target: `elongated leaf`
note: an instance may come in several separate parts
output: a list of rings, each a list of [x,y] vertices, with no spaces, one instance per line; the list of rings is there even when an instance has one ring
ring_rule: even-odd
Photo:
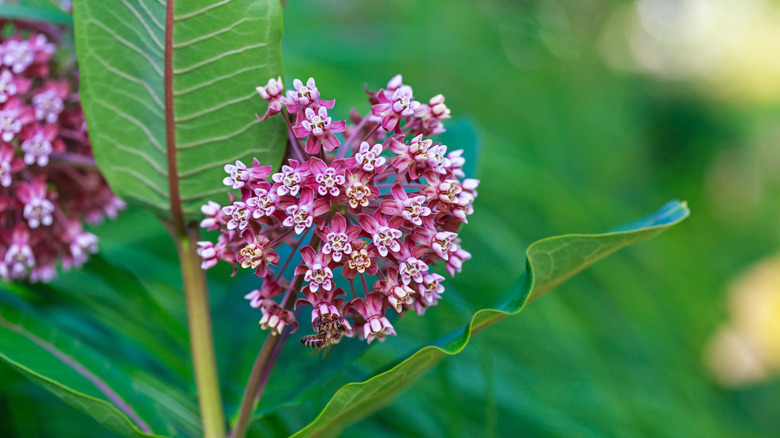
[[[161,0],[76,0],[74,10],[77,50],[82,77],[80,95],[89,126],[95,156],[99,166],[112,188],[120,197],[164,216],[171,216],[171,203],[177,204],[177,195],[171,193],[169,178],[180,193],[179,197],[184,214],[194,216],[205,201],[225,190],[221,182],[226,162],[256,157],[266,164],[277,164],[283,151],[285,132],[281,119],[260,124],[253,115],[264,110],[264,102],[256,95],[255,88],[281,73],[281,10],[278,0],[174,0],[172,45],[165,50],[166,1]],[[175,146],[166,141],[165,57],[171,57],[173,109]],[[175,175],[169,174],[168,159],[174,160]]]
[[[45,21],[54,23],[72,25],[72,19],[70,15],[59,8],[53,3],[47,0],[41,0],[31,1],[29,0],[17,5],[9,4],[0,4],[0,17],[12,19],[36,21]]]
[[[459,333],[436,344],[425,347],[393,368],[361,383],[351,383],[339,389],[324,409],[314,421],[293,436],[297,437],[334,436],[350,423],[371,413],[385,405],[418,378],[446,356],[459,353],[467,344],[471,335],[506,317],[520,312],[529,301],[537,298],[600,259],[626,246],[638,243],[659,234],[687,217],[689,212],[685,203],[673,201],[651,216],[608,233],[593,235],[580,234],[552,237],[535,242],[527,250],[527,268],[518,288],[506,304],[497,309],[482,309],[472,317],[470,324]]]
[[[7,363],[66,402],[88,413],[105,426],[125,436],[131,437],[154,436],[151,432],[151,425],[156,424],[158,428],[164,429],[155,413],[155,408],[136,394],[129,381],[109,368],[108,361],[69,338],[9,308],[4,308],[0,316],[0,358]],[[141,415],[140,407],[144,408]]]

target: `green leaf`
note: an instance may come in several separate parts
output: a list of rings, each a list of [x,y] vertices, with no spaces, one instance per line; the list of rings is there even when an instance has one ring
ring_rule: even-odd
[[[535,242],[526,250],[527,264],[525,275],[519,280],[520,287],[516,289],[506,304],[497,309],[483,309],[475,313],[469,325],[457,334],[435,344],[423,348],[396,366],[364,382],[348,384],[337,391],[323,410],[314,421],[293,436],[298,437],[335,436],[349,424],[381,408],[446,356],[459,353],[467,344],[471,335],[508,316],[516,314],[524,308],[525,304],[549,291],[600,259],[624,247],[649,239],[685,219],[690,214],[685,202],[672,201],[651,216],[607,233],[594,235],[578,234],[552,237]]]
[[[72,25],[73,21],[70,15],[59,8],[54,4],[47,0],[38,0],[34,1],[28,0],[18,5],[4,4],[0,4],[0,18],[36,21],[42,21],[60,24]]]
[[[161,0],[75,0],[74,15],[77,50],[81,73],[81,100],[88,122],[96,160],[112,189],[122,198],[164,216],[171,217],[171,209],[181,208],[185,216],[196,217],[200,207],[212,196],[224,193],[224,164],[240,159],[249,164],[255,156],[264,164],[279,164],[285,142],[285,129],[281,120],[273,120],[260,124],[254,114],[265,110],[265,102],[255,93],[255,87],[281,74],[281,9],[278,1],[269,0],[175,1],[173,13],[172,43],[166,51],[166,3]],[[174,145],[166,141],[166,92],[172,92]],[[172,85],[168,91],[165,85],[165,59],[170,56]],[[171,192],[169,177],[174,188],[178,187],[179,196]],[[169,174],[169,158],[177,174]]]
[[[44,326],[35,319],[4,305],[0,315],[0,359],[69,404],[86,412],[108,428],[128,437],[139,437],[158,436],[151,433],[151,424],[162,429],[154,407],[134,389],[131,381],[114,370],[107,359],[51,327]]]

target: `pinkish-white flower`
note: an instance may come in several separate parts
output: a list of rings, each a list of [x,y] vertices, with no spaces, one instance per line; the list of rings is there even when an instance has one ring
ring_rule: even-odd
[[[313,155],[319,153],[322,147],[327,151],[334,151],[341,143],[334,133],[344,132],[346,125],[346,121],[333,121],[328,115],[327,110],[323,105],[316,110],[307,107],[304,111],[305,119],[301,120],[300,123],[293,126],[293,131],[297,138],[301,138],[308,137],[305,146],[305,152]]]
[[[196,243],[198,244],[197,254],[201,257],[202,261],[201,265],[201,269],[209,269],[217,264],[218,260],[217,256],[217,252],[215,248],[213,243],[209,241],[200,241]]]
[[[276,205],[277,197],[273,192],[263,188],[256,188],[254,191],[254,196],[247,199],[246,203],[248,207],[252,212],[252,219],[259,219],[263,217],[270,217],[276,210]]]
[[[341,192],[341,187],[345,184],[346,180],[344,173],[345,165],[345,160],[334,160],[330,166],[315,156],[309,160],[311,172],[317,185],[316,184],[317,193],[321,196],[328,196],[337,197]]]
[[[323,214],[330,209],[330,203],[326,200],[321,198],[314,201],[314,193],[310,188],[306,188],[301,191],[301,196],[297,203],[286,207],[285,211],[287,216],[281,224],[286,227],[294,227],[296,234],[300,234],[305,230],[312,226],[314,218]]]
[[[262,329],[266,329],[270,330],[271,335],[276,336],[280,334],[284,331],[285,327],[289,325],[293,327],[292,332],[298,329],[298,324],[293,313],[280,307],[277,303],[271,300],[266,300],[261,307],[262,317],[259,323]]]
[[[35,126],[28,136],[21,143],[21,150],[25,153],[24,158],[25,164],[29,165],[36,164],[42,167],[47,165],[49,161],[49,157],[54,151],[54,144],[57,134],[57,130],[56,125],[49,124],[44,126]],[[58,148],[62,149],[61,141]]]
[[[386,257],[389,252],[398,252],[401,248],[400,240],[403,234],[398,228],[401,224],[395,217],[389,223],[382,213],[376,213],[372,216],[361,214],[357,217],[361,226],[371,237],[373,244],[381,256]]]
[[[345,255],[350,255],[353,250],[351,242],[359,236],[360,232],[360,227],[353,225],[348,226],[344,217],[340,213],[336,213],[331,222],[331,227],[326,226],[321,229],[314,230],[322,240],[323,244],[321,249],[322,253],[328,255],[336,262],[340,262]]]
[[[381,126],[388,132],[400,132],[400,128],[399,121],[404,117],[413,116],[420,103],[413,99],[413,92],[411,87],[403,85],[393,92],[392,96],[388,99],[385,94],[381,92],[376,95],[380,103],[372,106],[372,112],[374,116],[382,117]]]
[[[51,84],[32,98],[36,120],[43,121],[47,123],[55,123],[64,109],[64,99],[68,93],[67,83]]]
[[[240,249],[236,255],[236,260],[243,269],[255,269],[255,275],[259,277],[265,277],[268,269],[268,265],[278,265],[279,261],[279,257],[275,250],[271,249],[269,245],[270,240],[263,235],[256,235],[250,230],[245,230],[244,235],[246,244]]]
[[[53,213],[55,209],[54,204],[47,199],[47,195],[46,186],[44,178],[39,177],[31,183],[21,182],[16,188],[17,197],[24,203],[23,215],[31,229],[37,229],[40,225],[49,226],[53,223]]]
[[[299,161],[292,159],[289,160],[290,165],[282,165],[282,171],[272,175],[272,180],[276,183],[274,186],[279,196],[283,196],[288,194],[294,196],[298,195],[301,187],[301,184],[308,172],[303,168],[299,166]]]
[[[384,165],[386,159],[380,156],[383,150],[383,146],[380,144],[375,144],[372,148],[369,143],[364,141],[361,144],[359,151],[355,154],[355,158],[359,166],[364,170],[368,172],[372,172],[377,168]]]
[[[392,325],[385,316],[385,300],[383,294],[373,292],[366,295],[365,299],[361,298],[354,299],[348,303],[348,307],[352,309],[360,315],[364,321],[361,328],[358,332],[359,337],[366,340],[369,344],[375,339],[383,342],[388,335],[397,335]]]
[[[232,205],[226,206],[222,208],[222,213],[230,218],[227,224],[227,229],[230,230],[236,229],[243,230],[247,228],[249,224],[250,215],[251,213],[245,202],[239,201],[235,201]]]
[[[209,230],[218,230],[221,222],[220,219],[222,215],[221,206],[215,202],[209,201],[201,207],[201,211],[205,217],[200,223],[200,227],[205,228]]]
[[[30,80],[23,77],[14,76],[12,72],[7,69],[3,69],[0,73],[0,103],[5,103],[10,97],[27,92],[30,86]]]
[[[296,275],[304,274],[304,281],[309,282],[309,287],[311,291],[316,293],[321,287],[326,291],[330,291],[333,287],[333,272],[328,266],[328,262],[327,257],[323,254],[316,251],[310,246],[306,246],[301,249],[301,253],[303,264],[296,267]]]
[[[258,117],[260,121],[264,121],[269,117],[279,113],[282,110],[283,106],[281,99],[284,87],[280,76],[277,79],[271,78],[265,86],[260,86],[256,87],[256,90],[261,97],[268,102],[268,107],[266,112],[262,117]]]

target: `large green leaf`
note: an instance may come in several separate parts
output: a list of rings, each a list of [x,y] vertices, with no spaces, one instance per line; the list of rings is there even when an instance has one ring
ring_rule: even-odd
[[[74,11],[77,50],[82,80],[80,95],[89,126],[95,156],[99,166],[112,188],[120,197],[167,217],[177,206],[168,181],[179,190],[182,211],[193,217],[208,198],[225,192],[223,166],[228,162],[256,157],[266,164],[277,164],[281,157],[285,140],[285,129],[280,119],[260,124],[253,114],[263,111],[264,103],[255,93],[255,87],[281,74],[281,8],[278,0],[176,0],[173,11],[172,44],[167,48],[165,39],[166,3],[162,0],[75,0]],[[172,93],[174,146],[166,141],[166,91]],[[165,90],[166,58],[171,60],[172,88]],[[169,157],[174,163],[175,175],[169,175]]]
[[[454,336],[450,336],[435,344],[423,348],[396,366],[364,382],[348,384],[337,391],[324,409],[314,421],[293,436],[297,437],[334,436],[351,423],[381,408],[446,356],[459,353],[467,344],[471,335],[506,317],[520,312],[528,302],[539,297],[602,258],[626,246],[638,243],[659,234],[687,217],[690,212],[685,204],[674,200],[653,215],[608,233],[593,235],[580,234],[552,237],[535,242],[526,250],[527,262],[526,274],[520,279],[520,284],[506,304],[496,309],[483,309],[474,314],[468,326]]]
[[[42,386],[66,402],[86,412],[108,428],[128,437],[157,436],[151,433],[153,427],[159,430],[168,429],[156,413],[156,407],[134,387],[135,382],[113,369],[107,359],[50,326],[45,326],[35,319],[5,305],[0,314],[0,358],[25,376]]]

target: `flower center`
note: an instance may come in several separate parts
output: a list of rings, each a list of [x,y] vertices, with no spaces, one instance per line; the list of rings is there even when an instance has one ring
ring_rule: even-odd
[[[311,90],[307,87],[303,87],[299,88],[297,93],[300,100],[301,99],[305,98],[311,100]]]
[[[330,233],[327,237],[330,244],[330,249],[335,252],[342,252],[345,248],[347,242],[348,236],[342,233],[336,234],[338,233]]]
[[[306,222],[309,217],[309,212],[305,208],[301,207],[292,212],[293,223],[298,226],[305,226]]]
[[[356,269],[360,274],[364,273],[367,268],[371,266],[371,259],[365,249],[361,249],[360,252],[353,251],[351,258],[348,263],[351,269]]]
[[[36,134],[36,135],[22,143],[21,147],[23,151],[27,152],[36,156],[47,155],[52,152],[52,148],[51,143],[45,140],[41,134]]]
[[[242,267],[246,268],[250,267],[254,269],[258,267],[262,263],[263,247],[250,243],[240,250],[240,254],[243,259],[242,263]]]
[[[244,169],[245,170],[239,169],[237,166],[231,173],[231,178],[235,181],[246,181],[248,178],[248,171]]]
[[[380,229],[374,236],[374,243],[378,246],[390,247],[394,241],[394,237],[392,232],[393,230],[385,226]]]
[[[296,173],[293,172],[285,174],[282,180],[283,184],[288,188],[292,188],[300,182],[300,176]]]
[[[325,129],[325,120],[320,117],[319,115],[314,115],[310,120],[311,126],[312,124],[312,129],[319,128],[319,129],[324,131]]]
[[[323,284],[330,278],[332,278],[332,272],[329,272],[330,270],[318,264],[316,264],[312,267],[310,280],[312,283]]]
[[[346,190],[347,197],[349,198],[349,203],[352,208],[357,208],[358,205],[367,206],[369,202],[369,197],[371,193],[370,189],[361,183],[356,181],[353,185]]]
[[[413,278],[419,275],[421,271],[420,261],[415,258],[411,257],[403,262],[402,268],[408,276]]]

